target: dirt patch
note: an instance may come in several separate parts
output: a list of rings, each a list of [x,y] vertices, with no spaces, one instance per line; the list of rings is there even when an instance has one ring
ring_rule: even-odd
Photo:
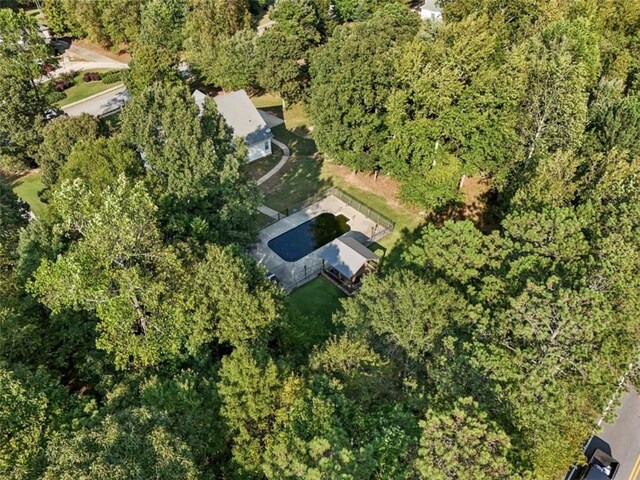
[[[487,204],[487,195],[490,191],[490,187],[487,181],[480,177],[465,177],[462,188],[464,199],[463,214],[465,218],[474,221],[478,221],[486,208]]]
[[[8,183],[12,183],[29,174],[32,170],[27,170],[15,172],[11,172],[0,169],[0,182]],[[35,172],[40,171],[39,167],[38,169],[33,170]]]
[[[439,225],[443,224],[447,220],[469,220],[473,222],[479,230],[488,233],[500,227],[500,219],[496,207],[497,193],[491,186],[488,178],[480,175],[472,177],[465,177],[461,189],[463,196],[462,202],[456,202],[430,213],[428,217],[429,222]]]
[[[387,176],[381,174],[375,179],[374,173],[362,172],[355,173],[350,169],[344,166],[326,162],[325,167],[328,174],[332,176],[338,177],[348,184],[360,189],[377,195],[383,197],[390,206],[396,208],[403,206],[398,199],[399,191],[399,183]]]

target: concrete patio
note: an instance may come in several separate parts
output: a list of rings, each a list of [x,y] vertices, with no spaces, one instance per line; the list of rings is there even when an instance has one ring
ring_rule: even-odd
[[[336,215],[341,214],[349,218],[348,224],[351,230],[342,237],[353,237],[361,243],[368,245],[372,236],[384,228],[372,220],[348,205],[334,195],[329,195],[323,199],[291,215],[260,231],[258,241],[251,255],[270,272],[276,275],[286,289],[291,290],[314,278],[322,266],[321,254],[327,245],[323,246],[297,261],[293,262],[286,262],[268,247],[268,242],[272,239],[325,212]]]

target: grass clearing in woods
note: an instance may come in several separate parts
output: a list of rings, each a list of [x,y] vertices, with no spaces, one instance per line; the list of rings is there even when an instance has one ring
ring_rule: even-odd
[[[44,188],[42,181],[42,173],[39,169],[30,172],[12,181],[13,189],[17,196],[29,205],[30,209],[36,217],[41,216],[47,208],[47,205],[41,201],[38,195]]]

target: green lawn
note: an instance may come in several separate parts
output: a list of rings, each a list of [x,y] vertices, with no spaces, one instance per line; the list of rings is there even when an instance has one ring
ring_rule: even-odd
[[[287,144],[291,148],[292,156],[279,173],[260,186],[266,205],[276,210],[284,213],[287,209],[291,210],[295,209],[306,199],[316,193],[330,186],[329,182],[321,177],[322,161],[317,158],[315,142],[306,136],[306,131],[300,128],[290,132],[282,125],[273,129],[276,138]]]
[[[78,73],[74,78],[74,85],[63,92],[67,97],[57,102],[58,106],[62,107],[77,101],[84,99],[93,95],[121,85],[121,83],[105,84],[101,81],[85,82],[83,80],[84,71]],[[106,72],[111,71],[114,69],[94,69],[86,72]]]
[[[253,161],[247,164],[247,173],[255,182],[272,169],[282,158],[282,151],[274,143],[272,146],[272,154]]]
[[[266,205],[278,211],[285,212],[287,208],[292,209],[311,196],[331,186],[335,186],[343,190],[361,202],[394,221],[396,225],[394,231],[380,242],[377,253],[381,254],[412,241],[413,233],[424,221],[413,209],[405,207],[394,207],[389,204],[386,198],[352,186],[339,177],[332,175],[324,165],[321,157],[317,153],[317,148],[308,131],[309,122],[301,106],[296,106],[283,112],[280,98],[269,94],[252,98],[253,103],[259,108],[263,108],[285,119],[285,124],[273,129],[275,136],[289,146],[292,152],[292,158],[279,174],[261,186]]]
[[[267,227],[274,223],[275,220],[269,216],[264,214],[260,212],[257,213],[256,224],[256,225],[259,231],[260,230]]]
[[[34,215],[39,216],[43,214],[47,207],[38,197],[38,193],[44,188],[42,182],[42,173],[39,171],[35,171],[19,178],[13,182],[14,187],[13,189],[17,196],[27,203]]]
[[[307,355],[314,345],[319,345],[336,332],[336,327],[331,320],[332,316],[340,307],[340,299],[345,297],[344,293],[323,278],[319,277],[291,293],[289,297],[289,308],[293,314],[289,316],[291,321],[286,327],[284,333],[284,340],[291,347]]]
[[[308,120],[301,105],[294,105],[283,111],[282,99],[278,96],[270,94],[266,94],[259,96],[255,96],[251,98],[252,101],[256,107],[267,111],[285,120],[285,124],[286,128],[292,130],[301,127],[307,127],[309,124]]]

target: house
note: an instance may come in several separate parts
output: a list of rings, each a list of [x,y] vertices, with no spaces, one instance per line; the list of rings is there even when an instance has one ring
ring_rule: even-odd
[[[233,131],[234,137],[244,137],[248,150],[248,160],[252,161],[268,155],[272,153],[271,140],[274,136],[265,121],[244,90],[239,90],[213,98],[219,112]],[[197,89],[192,95],[202,112],[206,95]]]
[[[354,238],[350,237],[341,237],[327,244],[320,256],[323,261],[323,269],[322,274],[348,294],[352,294],[356,292],[360,286],[362,277],[368,273],[375,271],[378,267],[379,257],[361,243]]]
[[[427,20],[442,21],[442,9],[439,5],[439,0],[425,0],[425,1],[420,10],[420,15],[422,19]]]

